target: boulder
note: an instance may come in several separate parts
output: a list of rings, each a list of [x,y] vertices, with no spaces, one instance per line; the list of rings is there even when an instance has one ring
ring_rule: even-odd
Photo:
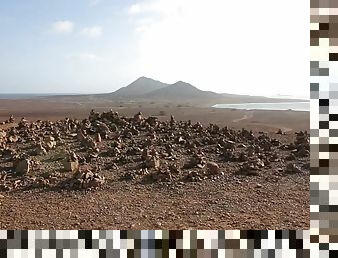
[[[22,159],[24,160],[20,160],[14,163],[16,163],[15,165],[15,169],[16,173],[20,175],[24,175],[29,173],[31,169],[31,160],[27,159]]]
[[[206,165],[206,169],[208,174],[211,175],[216,175],[220,173],[220,169],[217,163],[213,162],[207,162]]]
[[[66,171],[70,171],[74,173],[76,173],[79,169],[79,163],[76,159],[76,161],[71,161],[65,160],[64,163],[64,170]]]

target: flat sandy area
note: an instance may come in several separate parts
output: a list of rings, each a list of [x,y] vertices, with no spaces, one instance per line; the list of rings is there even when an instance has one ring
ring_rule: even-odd
[[[91,109],[100,112],[107,111],[111,109],[118,112],[122,115],[131,116],[141,111],[146,116],[157,116],[163,120],[169,119],[170,115],[174,115],[176,120],[190,120],[193,122],[200,122],[205,125],[212,123],[222,126],[251,129],[257,131],[275,131],[280,128],[286,131],[290,131],[309,130],[310,112],[288,111],[271,111],[255,110],[249,111],[243,110],[214,108],[191,106],[187,106],[174,104],[148,103],[131,103],[111,102],[106,100],[91,102],[54,101],[32,99],[26,100],[6,100],[0,99],[0,121],[8,119],[9,114],[19,117],[24,117],[29,120],[33,121],[39,119],[44,120],[46,119],[54,121],[65,117],[83,119],[87,117]]]

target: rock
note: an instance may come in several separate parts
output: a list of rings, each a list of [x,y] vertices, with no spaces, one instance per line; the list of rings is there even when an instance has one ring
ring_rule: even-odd
[[[83,141],[87,138],[86,137],[81,130],[80,132],[78,132],[76,136],[78,141],[82,142]]]
[[[20,175],[24,175],[29,173],[31,169],[31,161],[28,159],[24,159],[19,161],[18,161],[15,167],[15,169],[16,173]]]
[[[221,155],[221,156],[224,160],[225,161],[227,162],[232,161],[234,160],[234,156],[233,151],[225,149]]]
[[[297,166],[293,163],[288,163],[286,167],[285,172],[290,173],[302,173],[303,171]]]
[[[199,155],[196,155],[192,157],[188,160],[188,162],[184,164],[184,168],[187,169],[196,168],[194,167],[202,168],[204,167],[206,162],[205,163],[204,157],[203,157]]]
[[[259,159],[253,161],[249,161],[243,164],[240,168],[238,172],[241,174],[250,176],[251,175],[258,175],[258,172],[260,168],[264,166],[264,163]]]
[[[43,147],[41,142],[40,142],[37,147],[35,151],[35,154],[38,155],[45,155],[47,154],[47,150]]]
[[[56,143],[55,138],[51,136],[48,136],[45,140],[45,145],[47,150],[51,150],[55,148],[57,144]]]
[[[100,186],[104,183],[104,179],[100,178],[93,177],[95,178],[92,178],[88,180],[88,178],[85,182],[84,180],[82,187],[85,189],[92,188],[96,188]]]
[[[66,171],[70,171],[74,173],[78,171],[79,169],[79,162],[77,161],[64,161],[64,170]]]
[[[84,172],[78,172],[74,175],[73,184],[76,188],[88,189],[91,188],[96,188],[100,186],[105,182],[105,178],[100,176],[99,175],[94,173],[89,170],[88,170]]]
[[[94,109],[92,109],[89,115],[89,121],[95,121],[99,119],[100,118],[100,114],[99,113],[94,111]]]
[[[0,172],[0,179],[1,181],[5,181],[7,177],[7,173],[5,172]]]
[[[186,178],[187,180],[195,182],[198,182],[203,180],[203,176],[199,173],[196,171],[189,171],[189,172]]]
[[[172,179],[172,178],[171,174],[167,171],[159,171],[157,172],[156,172],[151,175],[153,180],[159,182],[164,182],[171,181]]]
[[[158,118],[156,117],[151,116],[149,117],[144,121],[147,123],[152,127],[156,126],[158,123]]]
[[[2,139],[6,137],[7,133],[5,131],[1,130],[0,131],[0,139]]]
[[[146,162],[146,166],[147,168],[151,168],[158,169],[160,166],[160,160],[155,157],[151,156],[148,158],[147,158]]]
[[[297,148],[296,156],[299,157],[306,157],[310,155],[310,154],[309,150],[305,149],[305,146],[304,148],[302,144],[301,146]]]
[[[170,173],[175,174],[180,174],[181,172],[181,171],[177,164],[171,164],[170,166],[169,164],[169,169]]]
[[[4,184],[0,184],[0,191],[9,191],[13,189],[9,186]]]
[[[79,170],[79,161],[77,156],[74,152],[70,152],[69,156],[65,159],[63,163],[64,165],[64,170],[66,171],[70,171],[74,173],[77,173]]]
[[[229,149],[231,150],[235,148],[235,142],[229,140],[225,140],[224,142],[223,140],[223,148],[225,149]]]
[[[10,115],[9,120],[8,119],[9,123],[14,123],[15,121],[14,116],[12,115]]]
[[[97,141],[95,142],[101,143],[102,141],[102,139],[100,133],[97,133],[96,136],[95,140]]]
[[[97,145],[95,141],[89,136],[86,138],[85,144],[86,146],[92,148],[92,149],[96,149],[97,147]]]
[[[134,115],[134,121],[138,123],[142,121],[142,113],[140,112]]]
[[[210,175],[216,175],[220,173],[220,169],[217,163],[213,162],[207,162],[206,165],[207,173]]]
[[[242,152],[240,152],[239,157],[238,155],[237,161],[242,162],[248,161],[248,157],[246,153]]]
[[[8,137],[8,140],[10,143],[14,143],[18,141],[19,139],[20,138],[16,135],[12,135]]]
[[[290,153],[285,159],[285,160],[290,161],[297,159],[296,158],[294,154],[292,153]]]

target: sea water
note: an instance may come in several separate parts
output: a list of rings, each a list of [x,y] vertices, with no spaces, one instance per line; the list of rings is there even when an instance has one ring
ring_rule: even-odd
[[[222,108],[235,109],[256,110],[283,110],[304,111],[310,111],[310,103],[308,102],[284,102],[280,103],[250,103],[230,104],[217,104],[212,107],[217,108]]]

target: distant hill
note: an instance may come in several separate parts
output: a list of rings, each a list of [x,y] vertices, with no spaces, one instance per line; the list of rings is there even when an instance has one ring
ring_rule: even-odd
[[[204,106],[210,106],[221,103],[225,104],[236,103],[266,103],[268,102],[273,103],[290,101],[289,102],[305,101],[304,100],[271,98],[259,96],[241,95],[225,93],[217,93],[210,91],[203,91],[188,83],[181,81],[171,84],[164,83],[147,77],[140,77],[129,85],[121,88],[111,93],[74,95],[54,96],[42,97],[45,99],[55,99],[65,101],[91,103],[96,101],[105,102],[117,101],[138,102],[151,102],[174,103]]]
[[[141,77],[136,80],[127,86],[123,87],[112,93],[111,94],[112,96],[117,97],[138,97],[151,92],[155,90],[158,90],[168,86],[170,84],[162,83],[162,82],[145,77]]]
[[[181,81],[176,82],[176,83],[169,85],[166,87],[160,89],[154,90],[146,94],[144,94],[144,97],[148,98],[157,99],[155,98],[164,99],[176,99],[174,100],[183,99],[191,99],[212,98],[217,98],[221,97],[221,95],[213,92],[207,91],[203,91],[199,89],[188,83]]]
[[[145,77],[141,77],[127,86],[121,88],[114,92],[108,95],[117,98],[149,99],[156,100],[156,99],[163,100],[179,100],[186,99],[219,98],[223,95],[208,91],[203,91],[188,83],[181,81],[179,81],[173,84],[168,84],[149,78]]]

